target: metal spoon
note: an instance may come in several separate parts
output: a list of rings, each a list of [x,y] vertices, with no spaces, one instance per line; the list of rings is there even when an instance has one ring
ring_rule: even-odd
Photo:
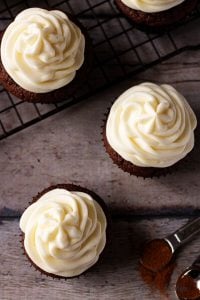
[[[176,250],[182,246],[188,241],[195,235],[200,232],[200,216],[190,221],[172,234],[163,239],[156,239],[151,241],[147,243],[142,254],[140,261],[143,266],[152,271],[157,272],[163,268],[171,261]]]
[[[177,281],[176,286],[176,293],[180,300],[196,300],[200,299],[200,255],[191,266],[181,274]]]

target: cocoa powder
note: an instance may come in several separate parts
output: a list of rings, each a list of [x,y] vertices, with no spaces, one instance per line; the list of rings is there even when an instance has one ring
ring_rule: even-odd
[[[189,274],[184,276],[181,276],[178,280],[176,286],[176,292],[178,296],[181,300],[189,299],[190,300],[195,300],[200,299],[200,290],[198,286],[197,285],[197,281]]]
[[[154,272],[145,268],[141,263],[140,266],[140,273],[141,277],[146,284],[153,290],[158,290],[161,294],[166,296],[167,292],[167,288],[170,282],[171,276],[175,267],[175,263],[170,263],[161,270],[157,272]]]
[[[162,269],[163,267],[169,263],[172,258],[173,254],[171,249],[169,245],[165,240],[160,239],[156,239],[147,243],[142,251],[141,262],[146,268],[155,272]]]
[[[144,282],[153,290],[157,290],[163,295],[167,295],[166,291],[170,281],[173,271],[175,267],[175,263],[172,260],[173,254],[171,248],[165,240],[157,239],[158,240],[153,240],[147,243],[143,249],[141,258],[140,263],[140,274]]]

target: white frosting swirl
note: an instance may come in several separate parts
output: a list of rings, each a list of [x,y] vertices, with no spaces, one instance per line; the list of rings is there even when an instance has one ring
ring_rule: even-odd
[[[124,4],[132,9],[142,11],[146,13],[152,13],[164,11],[176,6],[180,4],[186,0],[121,0]]]
[[[4,68],[13,80],[20,86],[26,90],[36,93],[46,93],[64,86],[71,82],[74,78],[78,69],[80,68],[84,61],[85,39],[79,28],[62,12],[57,10],[51,11],[38,8],[30,8],[21,12],[7,28],[3,36],[1,44],[1,58]]]
[[[144,83],[129,89],[120,96],[113,105],[109,114],[106,127],[106,135],[109,144],[121,157],[137,166],[144,167],[167,167],[173,165],[187,155],[192,149],[194,145],[194,129],[196,128],[197,122],[195,115],[185,98],[175,89],[169,85],[158,85],[151,83]]]
[[[25,235],[24,244],[26,252],[32,261],[41,269],[49,273],[66,277],[71,277],[79,275],[97,262],[100,254],[104,248],[106,241],[106,228],[107,224],[105,215],[100,205],[88,194],[81,192],[71,192],[60,188],[49,191],[45,194],[37,201],[27,208],[20,219],[20,227]]]

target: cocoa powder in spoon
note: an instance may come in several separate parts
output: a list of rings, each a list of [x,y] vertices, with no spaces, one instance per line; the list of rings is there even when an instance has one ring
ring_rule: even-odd
[[[172,250],[169,245],[165,240],[157,239],[158,240],[153,240],[147,243],[143,249],[140,261],[140,273],[143,280],[147,285],[149,285],[152,290],[158,290],[161,294],[166,296],[166,291],[170,281],[175,265],[174,261],[172,260],[173,256]]]

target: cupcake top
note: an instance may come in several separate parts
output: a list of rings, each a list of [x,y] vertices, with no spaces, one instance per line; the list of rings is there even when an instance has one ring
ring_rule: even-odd
[[[39,8],[30,8],[21,12],[7,28],[4,33],[1,44],[1,58],[3,66],[12,79],[20,86],[24,89],[36,93],[46,93],[62,87],[68,84],[74,79],[76,72],[82,65],[84,60],[85,40],[84,36],[81,31],[63,12],[56,10],[50,11]]]
[[[146,13],[152,13],[164,11],[174,7],[180,4],[186,0],[121,0],[124,4],[132,9],[142,11]]]
[[[129,89],[120,96],[112,106],[107,120],[106,129],[106,138],[111,147],[124,159],[140,167],[154,167],[159,168],[171,166],[187,155],[192,149],[194,145],[194,129],[196,128],[197,122],[195,115],[185,98],[175,89],[169,85],[158,85],[151,83],[143,83]]]
[[[87,193],[73,191],[69,191],[65,189],[56,188],[44,194],[35,202],[26,209],[20,220],[20,227],[24,234],[24,246],[26,252],[34,264],[44,271],[56,275],[66,277],[71,277],[79,275],[96,263],[106,244],[106,231],[107,221],[103,210],[99,204]]]

